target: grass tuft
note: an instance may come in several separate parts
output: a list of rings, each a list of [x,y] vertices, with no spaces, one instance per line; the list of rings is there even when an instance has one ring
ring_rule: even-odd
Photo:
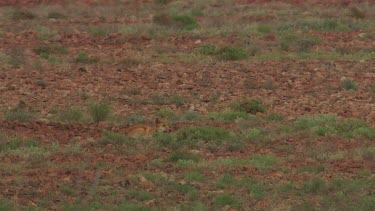
[[[105,121],[108,117],[111,112],[111,110],[109,105],[107,102],[104,102],[100,103],[95,103],[91,104],[88,108],[89,113],[91,116],[94,122],[97,123],[102,122],[100,121]]]

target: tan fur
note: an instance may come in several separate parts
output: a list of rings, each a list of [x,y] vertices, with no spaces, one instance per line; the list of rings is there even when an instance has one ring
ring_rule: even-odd
[[[169,132],[170,130],[170,128],[166,120],[160,121],[157,117],[154,126],[140,125],[134,125],[130,127],[125,129],[125,132],[128,136],[133,137],[140,137],[145,136],[143,137],[148,137],[152,136],[155,132]]]

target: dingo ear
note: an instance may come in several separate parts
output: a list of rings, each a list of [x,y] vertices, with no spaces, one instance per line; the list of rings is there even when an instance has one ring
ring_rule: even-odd
[[[160,119],[158,118],[156,118],[155,121],[156,124],[160,123]]]

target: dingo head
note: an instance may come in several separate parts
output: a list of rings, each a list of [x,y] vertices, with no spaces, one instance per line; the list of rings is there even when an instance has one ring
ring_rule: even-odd
[[[162,121],[158,118],[157,117],[155,121],[156,125],[156,132],[170,132],[171,130],[166,120],[167,119],[163,119]]]

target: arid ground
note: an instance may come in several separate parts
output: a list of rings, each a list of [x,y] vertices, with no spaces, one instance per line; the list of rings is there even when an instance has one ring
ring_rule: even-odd
[[[79,0],[1,0],[0,8],[0,210],[269,210],[375,210],[375,2],[371,0],[287,0],[283,1],[269,0]],[[167,119],[172,131],[167,133],[156,133],[151,137],[130,138],[124,133],[124,129],[135,124],[153,125],[156,117]]]

